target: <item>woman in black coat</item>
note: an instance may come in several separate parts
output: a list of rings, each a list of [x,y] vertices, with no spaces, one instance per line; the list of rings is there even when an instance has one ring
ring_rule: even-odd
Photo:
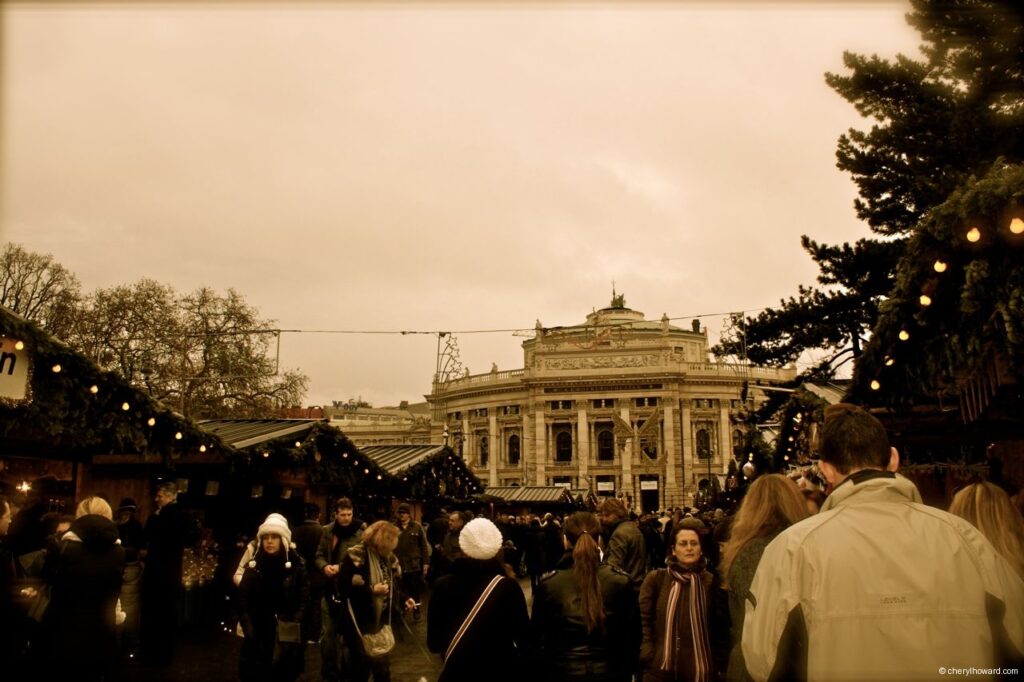
[[[600,525],[595,515],[587,512],[576,512],[565,523],[564,541],[566,549],[554,572],[543,577],[534,592],[532,620],[538,651],[538,672],[549,681],[588,680],[592,682],[628,682],[632,674],[640,625],[635,594],[628,574],[616,567],[602,563],[596,540],[600,533]]]
[[[116,677],[118,654],[116,629],[118,596],[121,588],[125,556],[109,504],[97,497],[89,497],[80,503],[70,530],[64,535],[57,553],[49,558],[44,572],[49,588],[50,601],[42,620],[41,637],[42,662],[46,679],[107,680]]]
[[[244,569],[238,589],[239,623],[245,638],[240,655],[239,674],[242,682],[271,680],[285,682],[293,682],[303,670],[300,624],[310,605],[309,577],[304,562],[299,554],[291,551],[291,533],[286,520],[280,514],[271,514],[258,529],[258,549]]]
[[[436,582],[429,602],[427,641],[429,650],[445,657],[445,665],[437,682],[475,682],[482,679],[491,682],[510,682],[528,679],[533,648],[526,602],[522,589],[499,558],[503,542],[501,534],[493,523],[481,517],[466,524],[459,537],[460,546],[465,556],[456,560],[451,572]],[[493,581],[492,591],[471,623],[455,643],[457,634],[480,597]]]
[[[401,598],[399,589],[401,572],[400,564],[394,553],[400,532],[398,527],[386,521],[377,521],[366,528],[362,536],[362,541],[349,549],[341,563],[338,579],[340,602],[337,618],[340,623],[351,666],[350,679],[366,682],[372,672],[374,682],[390,682],[390,654],[373,658],[367,655],[360,635],[380,633],[386,624],[390,626],[390,615],[401,602],[406,611],[412,610],[416,604],[412,598]]]

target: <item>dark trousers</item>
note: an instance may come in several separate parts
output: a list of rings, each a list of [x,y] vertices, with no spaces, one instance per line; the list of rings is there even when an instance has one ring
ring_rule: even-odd
[[[344,646],[348,651],[351,663],[350,678],[353,682],[367,682],[372,672],[373,682],[391,682],[390,663],[390,656],[373,659],[366,656],[363,650],[361,641],[353,637],[352,641],[346,640]]]
[[[141,592],[140,615],[140,632],[144,661],[148,664],[156,666],[168,666],[173,662],[177,633],[177,604],[181,589],[180,579],[171,581],[147,581],[144,575]]]

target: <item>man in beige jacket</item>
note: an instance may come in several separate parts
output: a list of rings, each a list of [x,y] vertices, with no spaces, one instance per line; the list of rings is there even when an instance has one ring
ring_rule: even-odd
[[[747,668],[754,680],[803,678],[811,680],[902,680],[933,679],[966,673],[998,675],[1000,666],[1019,664],[1024,647],[1024,583],[979,531],[962,519],[923,504],[914,483],[896,473],[900,456],[890,445],[880,421],[859,407],[843,404],[828,407],[820,438],[821,470],[834,488],[819,514],[786,529],[766,548],[747,598],[742,647]]]

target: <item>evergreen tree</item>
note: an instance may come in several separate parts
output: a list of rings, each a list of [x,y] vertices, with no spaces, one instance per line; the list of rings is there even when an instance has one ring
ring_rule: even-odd
[[[837,166],[850,173],[860,192],[854,208],[874,233],[884,236],[836,246],[821,245],[804,236],[801,243],[819,266],[818,287],[801,287],[797,295],[741,324],[743,334],[726,335],[714,350],[717,355],[738,355],[744,350],[753,362],[784,365],[811,349],[827,349],[833,354],[809,373],[829,377],[845,360],[857,357],[878,318],[879,305],[895,286],[894,271],[919,220],[971,177],[984,175],[999,156],[1011,164],[1024,158],[1024,12],[1018,3],[969,0],[913,0],[908,20],[922,34],[921,62],[899,54],[894,61],[845,53],[848,75],[826,74],[826,82],[873,124],[867,131],[852,129],[838,139]]]

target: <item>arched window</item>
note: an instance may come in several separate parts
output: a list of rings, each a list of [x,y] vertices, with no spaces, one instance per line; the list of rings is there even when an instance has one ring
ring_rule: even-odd
[[[611,430],[606,429],[599,432],[597,436],[598,456],[598,460],[603,461],[610,461],[614,460],[614,435]]]
[[[572,458],[572,434],[568,431],[561,431],[556,436],[555,460],[558,462],[571,462]]]
[[[487,466],[489,457],[488,440],[487,436],[480,436],[478,442],[479,462],[481,466]]]
[[[711,442],[710,435],[706,429],[699,429],[696,434],[697,456],[701,459],[710,459],[712,455],[711,448]]]
[[[742,456],[744,441],[743,432],[737,429],[732,432],[732,447],[733,455],[738,458]]]
[[[514,434],[509,436],[507,446],[508,460],[508,464],[512,466],[518,466],[520,459],[520,439],[518,435]]]

